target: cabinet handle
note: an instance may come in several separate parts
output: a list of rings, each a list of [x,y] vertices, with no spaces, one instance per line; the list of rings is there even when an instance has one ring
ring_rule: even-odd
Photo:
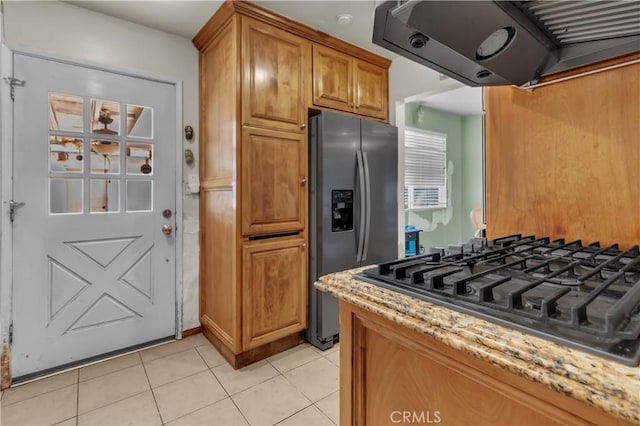
[[[355,105],[356,110],[357,109],[361,106],[357,104],[358,105]]]
[[[302,177],[300,182],[303,187],[306,184],[307,180],[305,177]]]
[[[306,123],[302,123],[300,126],[301,130],[302,129],[306,128]]]
[[[352,102],[350,105],[353,109],[355,106]]]
[[[304,250],[305,250],[307,245],[308,244],[304,243],[301,245],[301,249]]]

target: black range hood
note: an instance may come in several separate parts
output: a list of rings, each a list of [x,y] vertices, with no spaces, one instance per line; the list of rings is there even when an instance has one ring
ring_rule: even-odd
[[[539,77],[640,51],[640,1],[397,1],[380,3],[375,12],[373,42],[379,45],[471,86],[520,85],[536,81]]]

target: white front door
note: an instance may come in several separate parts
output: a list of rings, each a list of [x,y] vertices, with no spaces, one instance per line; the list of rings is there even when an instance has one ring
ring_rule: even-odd
[[[14,77],[26,82],[15,90],[13,154],[13,199],[25,205],[15,208],[13,227],[13,344],[11,350],[11,372],[14,379],[31,375],[175,335],[176,321],[175,250],[176,108],[176,89],[173,85],[20,54],[14,54]]]

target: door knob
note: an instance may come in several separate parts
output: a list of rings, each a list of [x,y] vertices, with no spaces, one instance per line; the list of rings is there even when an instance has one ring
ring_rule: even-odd
[[[304,123],[303,122],[300,126],[301,130],[302,129],[306,128],[306,124]]]
[[[162,228],[162,233],[167,236],[172,234],[173,229],[172,226],[168,225],[164,225]]]
[[[305,177],[302,177],[300,182],[303,187],[306,184],[307,180]]]

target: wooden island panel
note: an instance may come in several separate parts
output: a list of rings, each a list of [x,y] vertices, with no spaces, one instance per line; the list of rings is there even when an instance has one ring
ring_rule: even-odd
[[[404,423],[454,425],[458,426],[471,425],[630,425],[621,419],[615,418],[560,393],[509,372],[391,321],[341,300],[340,305],[340,425],[391,425]]]

